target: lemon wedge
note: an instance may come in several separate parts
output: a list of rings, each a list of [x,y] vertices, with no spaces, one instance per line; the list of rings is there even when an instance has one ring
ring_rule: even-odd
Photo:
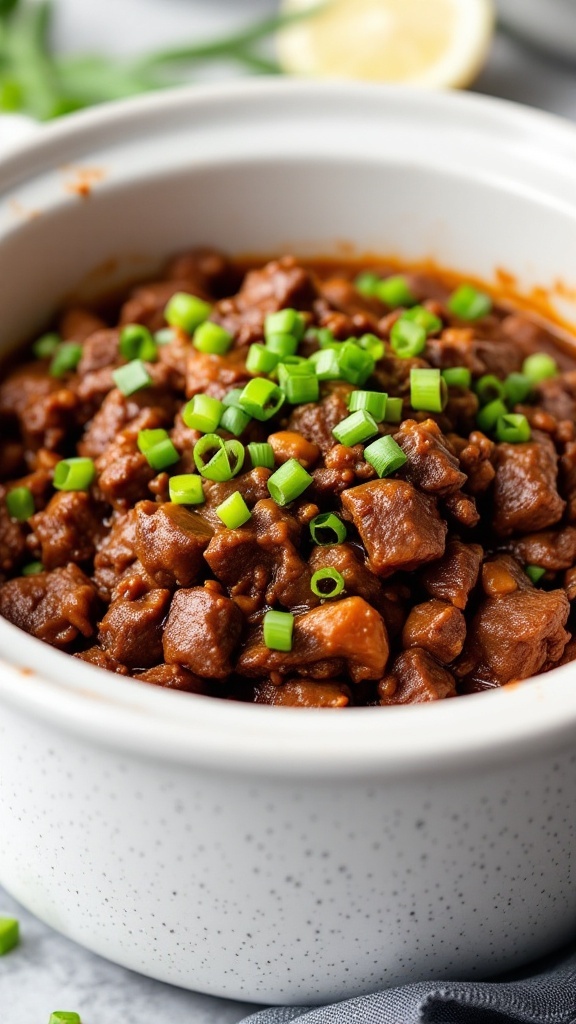
[[[324,0],[283,0],[282,11],[287,15],[308,14],[281,29],[276,37],[279,62],[286,72],[303,76],[355,79],[413,85],[428,88],[463,87],[473,80],[485,60],[493,33],[494,15],[492,0]]]

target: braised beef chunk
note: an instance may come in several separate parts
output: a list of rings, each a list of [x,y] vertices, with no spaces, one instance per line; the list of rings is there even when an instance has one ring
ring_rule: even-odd
[[[383,262],[307,261],[284,255],[261,266],[202,246],[176,254],[155,279],[142,282],[98,309],[72,304],[45,329],[79,346],[68,369],[33,344],[0,378],[0,614],[26,631],[98,669],[154,686],[191,695],[290,708],[380,707],[434,701],[496,688],[569,663],[576,653],[576,364],[553,325],[482,298],[491,308],[477,320],[455,315],[450,297],[455,285],[440,274],[405,273],[405,282],[419,306],[405,309],[380,282],[399,271]],[[195,324],[171,325],[167,304],[180,291],[205,318],[215,344],[203,344]],[[426,324],[421,352],[404,357],[399,340],[407,323]],[[526,358],[540,352],[552,357],[548,376],[527,386]],[[146,351],[127,353],[123,328],[139,324]],[[205,434],[216,434],[207,458],[222,453],[209,467],[198,446]],[[485,406],[494,398],[502,402],[495,417]]]

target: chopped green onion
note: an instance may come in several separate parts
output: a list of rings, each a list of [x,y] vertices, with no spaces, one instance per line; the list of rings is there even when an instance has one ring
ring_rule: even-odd
[[[49,372],[51,376],[58,378],[64,377],[67,373],[72,372],[77,368],[82,356],[82,346],[75,342],[71,341],[62,343],[55,352],[50,365]]]
[[[388,396],[386,406],[384,422],[396,424],[402,422],[403,410],[403,401],[401,398]]]
[[[470,370],[466,367],[450,367],[442,370],[442,376],[447,386],[455,386],[463,388],[470,388],[472,380],[472,375]]]
[[[383,357],[385,352],[385,342],[374,334],[366,334],[358,338],[357,343],[359,346],[370,354],[374,361],[377,361]]]
[[[272,474],[267,483],[269,492],[276,503],[282,507],[298,497],[312,484],[313,479],[295,458],[291,458]]]
[[[490,296],[469,284],[463,284],[452,293],[447,302],[448,309],[461,320],[470,321],[475,321],[487,315],[491,312],[493,304]]]
[[[372,272],[363,272],[356,277],[354,284],[357,291],[364,296],[370,298],[375,296],[377,287],[381,282],[381,278],[376,274]]]
[[[293,356],[280,363],[277,369],[277,373],[280,386],[284,389],[288,379],[298,376],[303,377],[315,375],[315,365],[312,360],[297,356]]]
[[[53,485],[57,490],[66,491],[85,491],[89,489],[96,476],[96,470],[94,462],[91,458],[83,457],[74,457],[59,461],[54,468]]]
[[[144,326],[137,324],[129,324],[122,328],[120,335],[119,349],[122,356],[129,361],[137,358],[145,361],[152,362],[157,360],[158,356],[158,352],[157,345],[150,331]]]
[[[180,459],[180,455],[170,438],[167,431],[159,429],[139,431],[137,440],[138,448],[145,457],[150,467],[159,472],[176,463]]]
[[[424,306],[419,305],[403,312],[401,318],[404,321],[415,322],[425,330],[427,336],[437,333],[442,329],[443,324],[441,319]]]
[[[345,580],[341,573],[331,567],[325,567],[315,572],[311,579],[311,591],[318,597],[327,599],[337,597],[344,591],[345,585]]]
[[[184,292],[180,292],[172,296],[165,308],[164,315],[167,322],[170,326],[180,328],[190,335],[209,317],[212,311],[212,306],[196,296]]]
[[[54,332],[51,332],[43,335],[35,341],[32,347],[33,354],[40,359],[47,358],[53,356],[56,351],[62,343],[60,335]]]
[[[556,376],[558,373],[558,367],[556,362],[553,357],[545,353],[534,353],[525,359],[522,368],[523,374],[527,376],[533,384],[537,384],[542,381]]]
[[[499,418],[496,425],[496,436],[498,441],[512,443],[521,443],[529,441],[531,437],[531,430],[530,425],[526,417],[521,414],[507,413]]]
[[[341,376],[350,383],[360,385],[364,384],[374,370],[375,364],[374,359],[370,353],[361,347],[352,340],[347,340],[338,351],[338,359]]]
[[[545,574],[546,570],[540,566],[532,565],[526,566],[524,571],[533,584],[536,585],[541,579]]]
[[[285,400],[284,392],[271,381],[263,378],[253,378],[244,388],[238,401],[240,406],[253,417],[262,422],[271,418],[279,411]]]
[[[19,923],[17,919],[6,917],[0,917],[0,955],[5,955],[17,946],[19,939]]]
[[[21,571],[22,576],[26,577],[40,574],[40,573],[44,572],[44,566],[42,562],[38,561],[34,561],[24,566]]]
[[[229,391],[222,400],[223,407],[236,407],[240,408],[239,403],[240,396],[242,395],[242,388],[234,388]]]
[[[250,456],[253,468],[261,467],[273,469],[275,465],[275,460],[274,451],[271,444],[267,443],[258,443],[254,442],[247,445],[248,452]]]
[[[318,401],[319,395],[319,380],[313,370],[313,364],[307,361],[308,366],[302,364],[293,366],[281,364],[279,368],[279,382],[286,396],[286,400],[291,404],[301,404]],[[311,373],[308,367],[312,368]]]
[[[412,358],[421,354],[426,347],[426,332],[424,328],[417,323],[401,318],[394,323],[390,333],[390,340],[391,346],[396,355],[402,358]]]
[[[533,386],[531,380],[527,375],[516,372],[509,374],[504,383],[506,401],[512,406],[526,401],[531,395]]]
[[[233,339],[232,335],[219,325],[210,321],[206,321],[196,328],[193,335],[193,345],[197,350],[207,354],[219,355],[223,355],[227,353],[233,344]]]
[[[494,429],[499,418],[507,414],[508,410],[502,399],[497,399],[483,407],[478,413],[476,417],[477,424],[480,430],[485,433],[489,433]]]
[[[349,404],[349,408],[350,412],[355,412],[360,410],[364,410],[371,414],[376,422],[379,423],[383,421],[385,417],[387,397],[386,393],[357,390],[350,395]]]
[[[182,419],[187,427],[205,433],[212,433],[217,429],[224,411],[224,404],[214,397],[199,393],[188,402],[182,411]]]
[[[195,474],[182,474],[170,478],[169,483],[169,489],[170,501],[175,504],[194,505],[204,503],[205,499],[201,477]]]
[[[384,303],[392,308],[405,307],[409,307],[415,305],[417,301],[410,288],[407,278],[403,275],[394,275],[378,282],[375,289],[376,296]]]
[[[153,338],[157,345],[162,346],[167,345],[174,341],[176,336],[174,330],[171,328],[162,328],[154,333]]]
[[[81,1019],[78,1013],[70,1011],[54,1011],[51,1015],[48,1024],[81,1024]]]
[[[33,495],[31,491],[28,487],[23,486],[14,488],[6,494],[6,504],[10,517],[20,522],[25,522],[35,513],[35,504]]]
[[[448,393],[445,382],[442,378],[439,369],[415,368],[411,370],[410,382],[411,392],[411,404],[414,409],[439,413],[443,411],[447,403]]]
[[[266,339],[266,349],[275,354],[281,359],[287,356],[295,355],[298,347],[298,341],[292,335],[284,334],[269,335]]]
[[[143,362],[139,359],[135,359],[113,371],[112,376],[116,386],[124,396],[128,397],[133,394],[142,389],[148,387],[152,384],[152,380]]]
[[[237,437],[241,435],[253,419],[247,412],[240,408],[233,406],[229,406],[224,409],[220,422],[220,428],[225,430]]]
[[[232,494],[216,508],[216,513],[225,526],[230,529],[235,529],[240,527],[246,523],[251,517],[251,513],[241,493],[237,491]]]
[[[481,405],[485,405],[497,399],[503,399],[505,395],[505,386],[503,382],[493,374],[487,374],[478,379],[474,389],[479,399]]]
[[[338,516],[333,513],[323,513],[316,516],[310,523],[310,531],[313,541],[320,546],[331,546],[345,542],[347,534],[347,528]]]
[[[200,474],[207,479],[222,482],[230,480],[240,472],[244,463],[245,453],[243,445],[236,440],[225,441],[216,434],[205,434],[196,444],[193,451],[195,464]],[[208,460],[204,458],[208,455]]]
[[[340,443],[351,447],[357,444],[365,442],[378,433],[378,426],[375,420],[370,413],[362,409],[353,413],[346,418],[333,428],[332,433]]]
[[[267,374],[273,371],[276,367],[280,357],[275,353],[261,344],[255,343],[250,346],[246,363],[246,368],[250,373],[259,374]]]
[[[407,462],[407,458],[402,449],[390,435],[386,435],[378,438],[364,449],[364,457],[373,467],[380,478],[385,477],[400,468]]]
[[[325,349],[334,344],[338,344],[331,330],[327,328],[318,328],[316,331],[316,339],[320,349]]]
[[[341,372],[337,353],[331,349],[326,348],[320,350],[312,355],[311,359],[316,369],[316,375],[319,380],[336,380],[341,378]]]
[[[301,313],[292,308],[287,308],[266,316],[264,333],[267,341],[269,337],[277,335],[291,335],[298,342],[303,338],[305,330],[305,320]]]
[[[292,650],[292,642],[294,623],[294,615],[288,612],[272,611],[268,611],[264,617],[263,622],[263,632],[264,644],[268,649],[284,652],[288,652]]]

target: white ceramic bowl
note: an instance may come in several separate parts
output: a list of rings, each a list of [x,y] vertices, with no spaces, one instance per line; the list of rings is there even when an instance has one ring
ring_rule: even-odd
[[[504,22],[535,45],[569,59],[576,59],[576,0],[497,0],[498,8]]]
[[[569,939],[576,917],[574,854],[576,847],[576,678],[572,666],[505,690],[424,706],[332,713],[250,706],[158,690],[76,662],[0,621],[0,881],[16,898],[54,927],[112,960],[165,981],[219,995],[268,1002],[305,1003],[336,999],[395,983],[434,977],[481,977],[526,961]],[[5,159],[0,169],[0,343],[5,349],[40,327],[57,303],[88,276],[93,289],[106,287],[111,278],[153,269],[165,255],[192,244],[211,243],[233,252],[327,253],[343,243],[411,259],[432,256],[442,263],[491,281],[496,267],[506,267],[526,290],[576,275],[576,130],[552,118],[491,100],[337,85],[273,82],[177,92],[97,110],[51,126]],[[70,186],[88,175],[94,183],[89,198],[78,196]],[[563,312],[576,323],[576,304],[564,296]]]

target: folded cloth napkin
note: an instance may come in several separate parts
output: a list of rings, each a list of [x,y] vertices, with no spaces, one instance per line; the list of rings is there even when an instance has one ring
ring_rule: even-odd
[[[245,1019],[241,1024],[287,1024],[293,1020],[303,1024],[519,1024],[576,1024],[576,946],[558,956],[551,958],[520,974],[510,975],[508,979],[491,982],[421,982],[356,998],[325,1007],[282,1007],[263,1010]]]

